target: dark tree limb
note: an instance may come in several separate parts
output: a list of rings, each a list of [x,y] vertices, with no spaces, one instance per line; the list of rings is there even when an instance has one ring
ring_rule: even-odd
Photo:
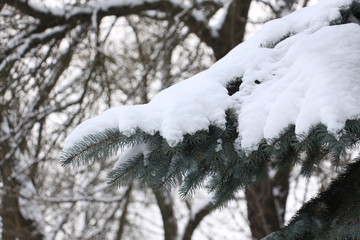
[[[80,20],[84,22],[86,21],[90,21],[94,14],[100,19],[106,16],[128,16],[134,14],[139,14],[145,11],[154,10],[168,13],[174,16],[179,13],[187,10],[189,8],[182,4],[177,4],[176,2],[165,0],[149,1],[151,2],[146,1],[137,3],[136,2],[120,3],[111,3],[95,5],[86,4],[79,7],[72,6],[70,10],[64,10],[64,12],[60,12],[43,6],[38,8],[28,4],[27,1],[21,0],[3,0],[3,2],[18,9],[25,14],[50,24],[60,25],[66,23],[73,23]],[[204,1],[198,4],[195,4],[193,8],[199,8],[211,5],[218,8],[222,5],[213,1]],[[197,21],[195,17],[193,20]]]
[[[182,239],[183,240],[191,240],[192,237],[195,230],[200,223],[211,211],[211,203],[210,203],[206,205],[205,205],[194,214],[194,216],[191,216],[189,220],[186,225]]]
[[[125,197],[125,201],[123,206],[122,208],[122,212],[119,223],[119,228],[117,232],[116,239],[116,240],[120,240],[123,239],[123,235],[124,233],[125,227],[128,223],[127,215],[128,213],[128,208],[131,201],[131,197],[132,185],[130,185],[127,190],[124,197]]]
[[[247,202],[248,215],[248,219],[250,224],[250,228],[252,235],[254,239],[260,239],[272,232],[277,231],[280,227],[280,223],[278,218],[277,209],[274,200],[274,196],[272,192],[272,185],[271,180],[268,178],[262,182],[255,186],[250,187],[245,190],[245,194]]]
[[[173,206],[172,198],[169,191],[161,191],[153,190],[155,196],[160,210],[163,222],[164,227],[164,240],[176,240],[178,235],[178,229],[177,222]]]
[[[230,5],[224,22],[219,32],[219,39],[210,46],[214,49],[214,53],[217,60],[224,56],[232,49],[236,46],[243,41],[246,31],[246,27],[250,5],[252,0],[234,0]]]
[[[41,20],[45,20],[43,21],[49,20],[55,18],[55,16],[50,12],[46,12],[42,11],[39,9],[35,8],[35,7],[28,4],[28,1],[24,0],[2,0],[2,4],[4,4],[4,3],[14,7],[22,12],[27,15],[35,18]]]
[[[245,194],[247,202],[248,215],[248,219],[250,223],[250,229],[254,239],[261,239],[271,233],[278,230],[283,226],[284,222],[286,203],[289,191],[289,181],[290,173],[292,169],[291,164],[287,163],[292,159],[294,153],[289,152],[285,157],[283,166],[277,170],[276,174],[271,178],[267,176],[263,181],[254,186],[249,187],[245,190]]]

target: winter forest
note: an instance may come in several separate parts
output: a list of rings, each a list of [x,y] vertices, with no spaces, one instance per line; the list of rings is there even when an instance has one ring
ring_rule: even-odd
[[[0,0],[0,172],[1,176],[0,193],[1,239],[38,240],[42,239],[177,240],[251,240],[262,239],[271,240],[360,239],[360,163],[358,156],[360,101],[360,1],[355,0]]]

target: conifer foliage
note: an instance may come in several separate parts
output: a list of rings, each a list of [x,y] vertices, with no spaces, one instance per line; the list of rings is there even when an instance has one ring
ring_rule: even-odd
[[[310,176],[323,159],[331,159],[333,168],[340,166],[342,157],[358,145],[360,138],[360,121],[356,116],[347,120],[340,132],[335,133],[324,123],[320,122],[314,125],[304,134],[297,134],[296,129],[296,124],[290,124],[279,132],[275,138],[264,138],[257,143],[257,147],[252,149],[242,148],[239,142],[239,121],[238,108],[225,108],[223,126],[211,121],[207,128],[184,134],[181,140],[174,144],[166,138],[160,130],[151,132],[145,130],[138,126],[127,131],[120,130],[116,126],[99,131],[82,133],[80,139],[64,149],[62,157],[62,165],[88,163],[115,155],[122,149],[121,155],[109,175],[109,183],[120,185],[127,185],[136,180],[141,186],[157,189],[170,188],[180,183],[180,192],[183,197],[190,196],[200,187],[206,187],[213,195],[213,207],[224,206],[229,200],[233,199],[237,191],[261,181],[268,173],[269,167],[279,169],[285,166],[300,164],[302,168],[302,174]],[[360,239],[360,161],[358,157],[354,163],[350,164],[347,171],[339,176],[326,191],[320,194],[302,207],[285,228],[268,236],[266,240],[293,239]],[[329,19],[329,25],[343,25],[357,23],[360,18],[360,1],[341,1],[345,3],[338,8],[340,18]],[[230,97],[242,91],[243,75],[229,79],[225,85]],[[264,43],[263,47],[272,48],[295,34],[287,32],[278,42]],[[255,80],[256,85],[262,84],[260,80]]]

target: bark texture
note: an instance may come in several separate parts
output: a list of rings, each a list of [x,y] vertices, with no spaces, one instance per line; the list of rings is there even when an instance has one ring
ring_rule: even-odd
[[[7,240],[13,240],[17,239],[22,240],[41,240],[44,236],[40,233],[36,227],[38,225],[32,220],[26,218],[21,211],[19,203],[19,183],[13,178],[12,173],[11,162],[5,161],[7,162],[3,162],[0,168],[4,191],[2,195],[1,213],[2,221],[2,239]],[[6,148],[5,143],[0,149],[0,159],[4,159],[4,153]]]

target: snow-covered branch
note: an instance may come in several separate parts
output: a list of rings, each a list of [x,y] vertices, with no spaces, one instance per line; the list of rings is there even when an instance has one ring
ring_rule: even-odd
[[[20,43],[13,43],[9,49],[4,49],[5,52],[13,52],[4,58],[0,63],[0,72],[5,71],[9,67],[11,67],[14,62],[22,58],[28,52],[33,48],[40,44],[46,43],[50,40],[56,38],[60,38],[64,37],[68,29],[68,25],[60,25],[62,26],[57,26],[53,28],[48,29],[44,32],[40,33],[35,33],[25,38],[17,41]]]
[[[51,197],[42,197],[34,196],[36,197],[22,195],[24,196],[21,197],[45,203],[50,203],[54,204],[54,203],[58,204],[62,203],[66,203],[87,202],[111,203],[116,202],[122,201],[125,197],[123,195],[111,196],[107,196],[105,195],[100,197],[88,196],[73,196],[65,197],[67,196]]]
[[[115,16],[117,17],[128,16],[132,14],[141,14],[154,17],[159,16],[166,16],[171,17],[178,16],[180,21],[184,22],[188,26],[190,30],[211,47],[219,42],[218,35],[214,34],[215,30],[209,25],[209,20],[217,10],[221,8],[225,2],[219,1],[199,1],[193,4],[188,4],[182,1],[154,0],[128,1],[105,1],[94,3],[88,3],[81,6],[69,6],[65,5],[62,9],[56,8],[50,8],[37,3],[36,5],[24,0],[5,0],[5,3],[18,9],[26,14],[40,20],[40,26],[45,27],[51,27],[68,24],[73,28],[78,23],[88,23],[94,27],[98,27],[98,23],[106,16]],[[151,15],[149,13],[153,11]]]
[[[127,16],[133,14],[139,14],[146,11],[153,10],[162,12],[173,15],[181,12],[189,8],[189,5],[181,1],[174,0],[170,1],[166,0],[150,0],[128,1],[105,1],[93,3],[87,3],[81,6],[69,6],[65,5],[62,9],[58,8],[50,8],[40,4],[32,4],[31,2],[24,0],[4,0],[4,2],[35,18],[42,20],[46,20],[47,24],[61,24],[65,22],[70,22],[74,20],[89,21],[91,22],[95,12],[98,18],[102,18],[106,16]],[[199,9],[207,7],[218,8],[222,5],[216,1],[201,1],[190,6],[195,9]],[[196,18],[192,19],[196,21]]]

